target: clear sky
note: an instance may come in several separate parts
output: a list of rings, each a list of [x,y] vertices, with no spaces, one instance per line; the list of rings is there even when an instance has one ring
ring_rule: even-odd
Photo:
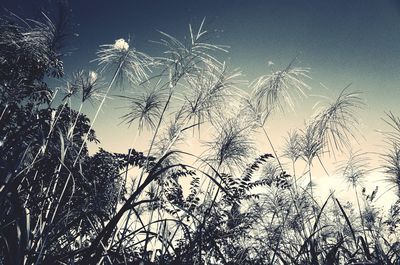
[[[156,30],[160,30],[182,39],[187,32],[189,22],[197,26],[205,16],[208,29],[215,30],[216,42],[230,46],[230,52],[226,59],[232,66],[241,68],[247,79],[251,80],[258,76],[269,72],[268,60],[274,62],[274,68],[285,67],[297,54],[300,66],[312,68],[310,74],[312,78],[309,82],[313,89],[311,94],[322,94],[334,98],[347,84],[352,83],[352,88],[361,91],[366,103],[365,109],[359,113],[362,122],[360,129],[366,137],[356,149],[362,148],[367,151],[378,151],[383,137],[375,131],[386,127],[381,118],[386,110],[400,116],[400,0],[273,0],[255,1],[223,0],[203,1],[183,0],[179,1],[153,0],[125,0],[111,1],[99,0],[93,1],[71,0],[70,5],[73,15],[74,31],[80,35],[70,41],[70,49],[73,53],[64,60],[67,74],[79,68],[96,68],[95,64],[89,62],[95,58],[95,53],[99,45],[112,43],[118,38],[131,36],[131,45],[151,55],[159,55],[159,48],[147,40],[157,40],[159,36]],[[127,150],[127,144],[131,139],[135,129],[122,125],[118,126],[118,118],[122,113],[116,102],[111,102],[105,108],[95,128],[104,148],[122,152]],[[269,125],[272,137],[278,143],[288,130],[302,126],[304,121],[312,112],[312,106],[319,99],[311,97],[297,107],[297,113],[286,113],[284,117],[275,117]],[[39,7],[46,5],[49,1],[2,0],[1,6],[23,16],[37,17]],[[89,115],[94,113],[94,107],[86,109]],[[328,92],[323,86],[330,88]]]

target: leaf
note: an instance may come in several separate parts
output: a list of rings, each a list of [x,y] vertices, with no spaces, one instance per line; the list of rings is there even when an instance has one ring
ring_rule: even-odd
[[[63,135],[61,131],[59,129],[60,143],[60,159],[62,163],[64,163],[65,155],[65,145]]]
[[[323,264],[330,265],[334,265],[338,263],[337,260],[337,254],[339,249],[343,243],[343,237],[340,237],[340,240],[331,248],[327,254],[325,259],[325,263]]]
[[[345,219],[347,224],[349,227],[351,231],[355,245],[357,246],[357,240],[355,234],[355,233],[352,226],[350,221],[345,212],[338,199],[335,199]]]
[[[317,217],[316,218],[313,228],[313,230],[309,237],[305,240],[298,253],[296,257],[296,263],[302,253],[306,248],[309,243],[310,241],[311,243],[312,238],[318,231],[317,229],[319,221],[323,211],[327,204],[333,193],[331,193],[321,208],[319,213]]]

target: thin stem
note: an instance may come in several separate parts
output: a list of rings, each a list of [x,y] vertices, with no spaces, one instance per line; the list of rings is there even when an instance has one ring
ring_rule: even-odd
[[[105,101],[111,88],[114,84],[121,69],[125,59],[125,57],[120,63],[114,74],[112,79],[103,97],[92,121],[90,124],[90,126],[81,145],[80,149],[73,164],[73,166],[75,166],[83,149],[88,138],[89,134],[92,129],[94,124]]]
[[[363,232],[365,239],[367,247],[368,245],[368,244],[365,228],[364,222],[364,218],[363,218],[360,204],[359,199],[358,192],[356,188],[357,187],[353,187],[356,195],[357,203],[360,216]]]
[[[0,117],[0,122],[2,120],[3,116],[5,113],[8,107],[8,104],[6,104],[4,108]]]
[[[314,200],[313,189],[312,177],[311,168],[311,162],[308,162],[308,173],[309,177],[310,191],[312,199]]]
[[[137,186],[137,189],[140,185],[144,174],[144,171],[148,168],[149,162],[149,157],[150,155],[155,142],[156,137],[160,128],[162,121],[168,107],[173,94],[172,89],[169,94],[168,98],[161,114],[151,141],[151,142],[147,155],[146,163],[141,172]]]
[[[131,148],[129,149],[127,161],[125,173],[124,184],[126,188],[126,186],[127,180],[129,168],[129,162],[132,152],[134,144],[135,144],[140,133],[140,130],[137,130],[136,135],[131,144]],[[123,232],[122,237],[122,239],[125,235],[127,229],[129,217],[130,217],[130,214],[129,214],[126,221]],[[122,184],[119,190],[117,198],[119,198],[122,191]],[[117,230],[115,234],[114,232],[113,240],[112,238],[110,245],[114,240],[116,233],[117,235]],[[117,202],[115,207],[117,207],[118,204],[118,200]]]
[[[283,171],[283,168],[276,151],[268,134],[264,127],[265,126],[261,126],[262,129],[272,149],[275,157],[282,171]]]

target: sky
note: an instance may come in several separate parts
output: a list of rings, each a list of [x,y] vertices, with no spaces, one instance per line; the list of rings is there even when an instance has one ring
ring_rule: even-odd
[[[241,0],[222,0],[204,1],[182,0],[178,1],[152,0],[85,1],[71,0],[70,5],[75,36],[70,41],[67,49],[72,52],[64,59],[66,73],[83,68],[96,69],[96,64],[90,61],[96,58],[96,51],[101,44],[111,44],[117,39],[130,37],[132,46],[151,55],[160,55],[160,49],[148,40],[157,40],[160,36],[157,30],[161,30],[181,39],[188,34],[188,24],[199,25],[205,16],[207,29],[214,31],[216,43],[231,46],[225,60],[234,68],[239,66],[247,80],[251,80],[274,69],[283,68],[297,55],[297,65],[310,68],[310,75],[313,79],[307,81],[312,88],[309,98],[297,105],[295,113],[289,112],[273,117],[268,126],[273,141],[280,143],[288,130],[302,127],[305,121],[313,112],[313,105],[321,98],[314,95],[323,95],[333,100],[343,88],[351,83],[351,88],[361,92],[366,104],[359,114],[360,120],[359,130],[363,133],[358,137],[359,143],[353,148],[371,152],[382,150],[382,135],[376,131],[389,128],[382,119],[387,111],[392,111],[396,116],[400,114],[400,0],[337,0],[333,1],[309,0]],[[103,147],[111,151],[125,152],[135,133],[135,129],[120,124],[119,118],[124,111],[116,101],[109,100],[94,127]],[[23,17],[37,18],[41,7],[48,6],[49,1],[2,0],[1,6]],[[95,106],[85,109],[89,117],[94,116]],[[139,150],[147,145],[147,141],[139,141],[137,145]],[[271,68],[267,62],[274,62]],[[332,182],[331,178],[323,181]]]

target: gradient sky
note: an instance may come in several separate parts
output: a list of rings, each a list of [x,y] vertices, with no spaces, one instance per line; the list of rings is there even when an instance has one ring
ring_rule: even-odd
[[[215,30],[215,43],[230,45],[230,52],[225,59],[234,67],[240,67],[248,80],[271,71],[267,61],[275,62],[274,68],[284,68],[297,54],[300,67],[310,67],[312,80],[308,82],[313,89],[309,94],[321,94],[334,98],[342,88],[351,83],[353,89],[361,91],[367,104],[364,110],[360,112],[361,123],[360,128],[367,140],[361,140],[361,146],[354,149],[362,148],[367,151],[377,151],[383,138],[376,130],[387,128],[381,118],[386,110],[400,116],[400,2],[395,0],[294,0],[254,1],[244,0],[182,1],[151,0],[85,1],[71,0],[70,5],[73,14],[74,30],[80,36],[71,40],[70,49],[74,52],[64,60],[67,74],[79,68],[97,68],[94,63],[89,63],[95,56],[95,52],[99,45],[113,43],[115,39],[131,36],[131,45],[151,55],[160,55],[158,48],[147,40],[157,40],[159,36],[156,30],[160,30],[182,39],[187,32],[189,22],[197,26],[205,16],[208,29]],[[117,126],[121,110],[117,109],[118,103],[112,102],[106,106],[95,127],[103,146],[108,149],[125,152],[135,130],[124,125]],[[305,119],[311,115],[313,105],[319,98],[311,97],[297,107],[297,113],[286,113],[283,122],[282,116],[275,117],[269,126],[273,139],[279,142],[289,129],[301,127]],[[39,2],[46,4],[46,1],[3,0],[0,5],[22,16],[37,17]],[[86,109],[89,115],[93,115],[95,107]]]

